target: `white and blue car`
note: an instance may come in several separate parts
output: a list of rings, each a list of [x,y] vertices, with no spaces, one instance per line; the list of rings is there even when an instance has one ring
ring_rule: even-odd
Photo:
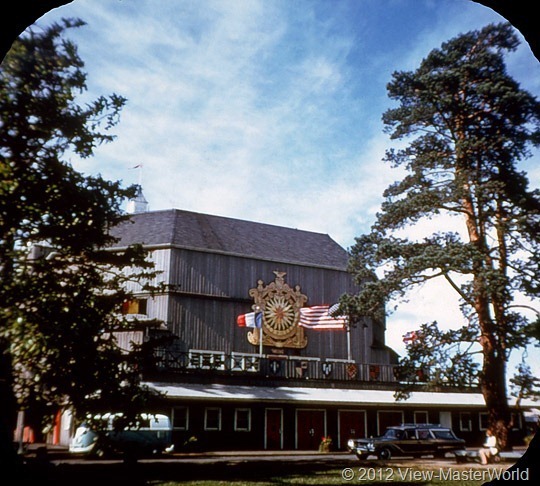
[[[119,429],[115,423],[123,414],[107,413],[82,423],[76,430],[74,437],[70,441],[69,449],[71,453],[103,458],[117,454],[127,453],[141,455],[156,455],[173,452],[174,448],[172,441],[172,429],[171,422],[168,416],[160,414],[142,414],[136,424]]]

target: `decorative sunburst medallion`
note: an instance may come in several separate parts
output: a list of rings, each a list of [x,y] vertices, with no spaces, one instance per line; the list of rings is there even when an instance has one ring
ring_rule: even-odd
[[[289,335],[295,324],[295,311],[292,303],[282,296],[277,296],[268,300],[265,305],[264,312],[264,326],[266,330],[271,332],[277,337],[283,337]]]
[[[265,285],[263,281],[259,280],[256,288],[250,289],[249,294],[255,300],[252,307],[255,312],[262,312],[263,316],[262,329],[256,329],[247,335],[249,342],[254,345],[260,345],[261,336],[263,345],[272,347],[303,348],[307,345],[307,339],[304,335],[303,328],[298,326],[299,310],[307,300],[307,296],[301,293],[300,286],[290,287],[285,281],[286,272],[274,271],[276,276],[275,281]]]

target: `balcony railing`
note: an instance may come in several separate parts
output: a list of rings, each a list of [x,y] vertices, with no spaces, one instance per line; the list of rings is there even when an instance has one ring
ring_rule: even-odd
[[[232,375],[244,374],[248,375],[268,378],[306,380],[352,381],[377,382],[395,382],[395,365],[381,364],[366,364],[340,359],[324,359],[312,357],[298,357],[275,355],[264,355],[244,353],[234,353],[228,354],[217,351],[202,350],[176,351],[169,348],[159,348],[155,353],[157,368],[161,371],[187,373],[198,373],[202,372]]]

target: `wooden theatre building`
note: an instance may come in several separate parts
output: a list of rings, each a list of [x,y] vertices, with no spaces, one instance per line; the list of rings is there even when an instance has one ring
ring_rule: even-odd
[[[480,442],[487,424],[487,416],[481,395],[475,391],[415,392],[408,401],[394,400],[396,353],[385,345],[385,325],[366,318],[348,325],[327,325],[301,321],[305,310],[325,308],[337,303],[342,294],[355,292],[355,286],[347,269],[348,253],[327,235],[294,229],[180,210],[144,211],[144,204],[125,223],[114,229],[118,249],[137,242],[143,244],[160,273],[156,282],[166,284],[164,292],[150,296],[133,287],[136,298],[125,310],[137,317],[139,324],[149,320],[145,330],[131,332],[126,339],[140,341],[166,336],[174,337],[156,351],[157,365],[155,369],[143,370],[145,383],[164,394],[157,406],[173,418],[175,446],[179,451],[188,443],[206,450],[317,450],[323,437],[331,437],[333,450],[344,450],[349,437],[375,436],[383,432],[386,426],[406,422],[431,422],[449,425],[472,445]],[[157,328],[149,324],[157,321],[163,323]]]

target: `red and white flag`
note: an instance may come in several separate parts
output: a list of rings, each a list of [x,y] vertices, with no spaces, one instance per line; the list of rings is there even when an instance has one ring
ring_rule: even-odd
[[[414,342],[418,337],[416,331],[410,331],[403,335],[403,342],[406,343]]]
[[[300,315],[299,326],[310,329],[321,330],[344,330],[348,323],[347,316],[334,316],[332,312],[337,306],[321,305],[320,306],[304,307],[300,309]]]

